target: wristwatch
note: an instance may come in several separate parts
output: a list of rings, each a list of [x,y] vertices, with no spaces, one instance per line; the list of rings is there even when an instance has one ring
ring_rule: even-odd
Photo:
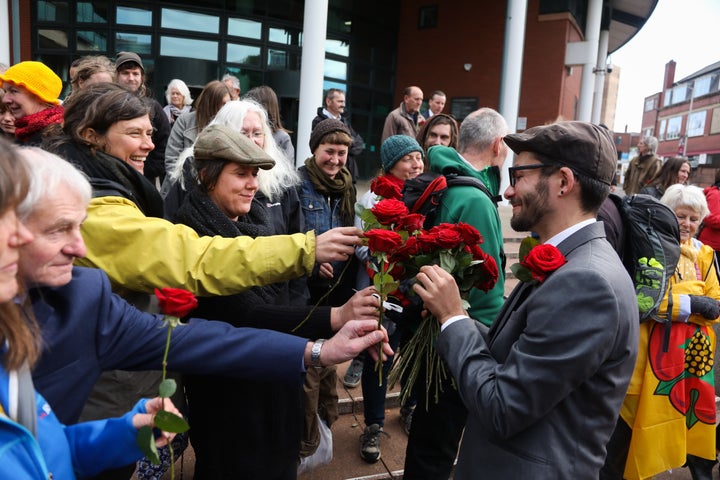
[[[326,339],[317,339],[313,344],[311,348],[311,365],[314,367],[321,367],[320,357],[322,346]]]

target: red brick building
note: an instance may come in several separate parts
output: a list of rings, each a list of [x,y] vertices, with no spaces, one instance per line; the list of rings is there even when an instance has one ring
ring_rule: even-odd
[[[659,143],[657,154],[662,157],[667,157],[679,155],[688,157],[693,167],[691,182],[702,186],[711,185],[714,181],[715,170],[720,169],[720,62],[713,63],[682,79],[675,81],[675,73],[676,63],[671,60],[666,65],[662,91],[646,97],[642,123],[642,133],[657,136]]]

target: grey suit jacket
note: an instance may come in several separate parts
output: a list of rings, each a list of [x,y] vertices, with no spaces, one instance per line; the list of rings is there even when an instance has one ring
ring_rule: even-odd
[[[568,262],[553,273],[540,285],[521,284],[512,292],[489,331],[471,319],[463,319],[448,326],[440,335],[438,350],[451,370],[469,414],[455,476],[457,480],[478,478],[580,479],[596,478],[606,455],[605,446],[613,430],[634,367],[638,342],[638,312],[633,285],[617,255],[605,238],[602,222],[598,222],[580,229],[558,246]]]

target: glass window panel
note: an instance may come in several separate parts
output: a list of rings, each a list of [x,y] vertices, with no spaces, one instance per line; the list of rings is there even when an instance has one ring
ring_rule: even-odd
[[[268,57],[267,66],[268,70],[278,70],[282,69],[285,70],[300,71],[300,54],[295,52],[277,49],[268,49]]]
[[[707,116],[706,111],[702,111],[694,112],[689,115],[688,120],[687,134],[689,137],[702,136],[704,135],[705,125],[705,121]]]
[[[677,116],[669,119],[667,123],[666,140],[671,140],[679,138],[682,121],[682,116]]]
[[[152,36],[144,34],[116,32],[116,51],[131,51],[140,54],[150,54],[152,45]]]
[[[285,70],[287,66],[289,60],[287,51],[272,49],[268,49],[268,60],[267,65],[268,69],[277,70]]]
[[[161,56],[170,56],[201,59],[206,60],[217,60],[218,52],[218,43],[214,41],[192,39],[177,37],[162,36],[161,38],[160,53]]]
[[[658,140],[662,140],[661,141],[665,139],[665,133],[667,121],[666,119],[662,119],[660,123],[660,127],[658,134]]]
[[[328,59],[325,59],[324,75],[327,77],[330,77],[342,80],[347,80],[347,63]]]
[[[236,76],[240,80],[241,90],[242,92],[246,92],[253,87],[265,84],[263,77],[263,73],[260,71],[256,71],[233,66],[228,66],[223,73],[229,73]],[[222,74],[217,77],[222,78]]]
[[[667,89],[669,90],[665,90],[664,95],[663,106],[666,107],[670,105],[671,104],[672,94],[672,89]]]
[[[37,11],[38,21],[56,22],[69,23],[70,18],[69,11],[69,2],[63,1],[37,1]]]
[[[78,51],[100,51],[102,52],[107,51],[107,32],[101,31],[84,30],[76,32],[76,42]]]
[[[229,18],[228,21],[228,34],[234,36],[246,37],[258,40],[262,40],[262,27],[261,23],[255,21],[243,19]]]
[[[257,46],[244,45],[238,44],[229,44],[227,46],[227,62],[232,63],[239,63],[261,67],[261,48]]]
[[[94,2],[78,2],[76,15],[78,23],[99,23],[108,24],[109,10],[108,2],[104,1],[98,1]]]
[[[217,16],[197,13],[188,11],[164,8],[162,10],[162,27],[176,29],[207,33],[219,33],[219,17]]]
[[[652,98],[646,99],[645,103],[645,107],[644,111],[650,111],[654,109],[655,107],[655,99],[654,97]]]
[[[335,88],[340,89],[344,91],[347,91],[347,85],[344,83],[325,79],[323,83],[323,90],[326,91],[331,88]]]
[[[38,32],[39,47],[45,49],[67,49],[69,45],[67,32],[62,30],[46,29],[39,29]]]
[[[327,53],[337,54],[345,57],[349,56],[349,44],[339,40],[327,39],[325,47]]]
[[[687,99],[688,87],[687,85],[677,85],[672,90],[672,104],[681,103]]]
[[[697,97],[708,94],[710,92],[711,76],[707,76],[694,81],[693,92],[693,97]]]
[[[269,28],[268,32],[269,38],[268,37],[269,42],[283,44],[285,45],[302,46],[302,32],[296,29],[276,28]]]
[[[118,6],[116,11],[117,21],[118,24],[134,25],[139,26],[152,26],[152,11],[148,9],[137,8],[121,6]]]

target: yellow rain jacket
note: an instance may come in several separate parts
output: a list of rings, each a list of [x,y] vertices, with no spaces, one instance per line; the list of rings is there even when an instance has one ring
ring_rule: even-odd
[[[686,461],[687,454],[715,460],[715,397],[713,371],[715,335],[711,325],[719,320],[709,320],[697,314],[691,314],[687,322],[671,322],[668,350],[664,352],[665,325],[654,321],[648,321],[640,325],[638,357],[627,395],[620,412],[622,418],[632,429],[632,438],[625,468],[624,478],[629,480],[649,478],[664,471],[682,466]],[[679,318],[680,295],[702,295],[720,299],[720,288],[716,271],[713,267],[713,250],[703,244],[696,259],[697,271],[703,280],[691,279],[680,281],[676,273],[660,310],[667,312],[669,298],[672,298],[672,318]]]
[[[218,237],[199,237],[191,228],[154,217],[146,217],[132,201],[116,196],[106,196],[92,199],[88,208],[87,217],[82,227],[82,234],[87,246],[87,257],[75,260],[77,265],[99,268],[107,273],[114,287],[151,294],[155,287],[167,287],[184,288],[200,296],[235,294],[251,287],[288,280],[311,272],[315,262],[315,233],[253,238],[247,237],[226,238]]]

